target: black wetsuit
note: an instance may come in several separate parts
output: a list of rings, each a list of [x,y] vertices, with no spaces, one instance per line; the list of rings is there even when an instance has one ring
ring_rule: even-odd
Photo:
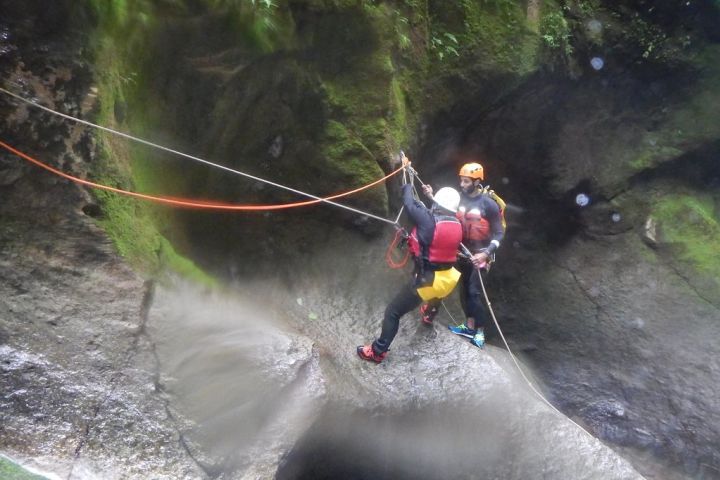
[[[505,230],[502,223],[502,219],[499,205],[488,195],[484,194],[474,197],[470,197],[461,193],[460,209],[464,208],[465,212],[476,211],[490,224],[486,239],[468,239],[468,226],[464,224],[464,231],[463,244],[474,254],[486,249],[492,254],[498,247],[504,236]],[[472,262],[461,258],[457,265],[462,275],[461,279],[462,287],[460,292],[461,304],[466,317],[471,317],[475,319],[475,328],[483,327],[489,315],[483,296],[481,284]]]
[[[381,336],[373,342],[373,348],[378,354],[388,350],[399,328],[399,320],[403,315],[420,306],[422,300],[416,289],[433,283],[434,271],[444,268],[451,268],[452,264],[438,266],[429,263],[426,259],[415,259],[415,268],[412,282],[405,285],[389,304],[386,308],[383,321]],[[402,187],[404,209],[417,227],[416,236],[422,252],[426,252],[434,237],[436,225],[436,217],[423,203],[413,197],[411,184],[407,184]]]

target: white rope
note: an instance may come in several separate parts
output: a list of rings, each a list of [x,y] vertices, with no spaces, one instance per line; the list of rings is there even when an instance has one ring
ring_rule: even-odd
[[[395,220],[395,224],[398,225],[399,225],[399,221],[404,209],[404,205],[402,205],[397,216]]]
[[[492,308],[479,267],[474,269],[479,278],[485,301],[494,323],[510,356],[521,375],[533,392],[546,404],[553,410],[562,416],[566,417],[569,421],[575,425],[588,435],[594,439],[596,438],[583,427],[568,417],[545,398],[534,386],[524,372],[508,344]],[[465,245],[461,243],[460,248],[465,255],[472,256],[470,251]],[[453,322],[459,325],[443,302],[441,302],[445,310]]]
[[[128,134],[123,132],[99,125],[59,112],[34,102],[0,87],[0,92],[4,93],[20,101],[50,113],[75,122],[110,133],[157,149],[171,153],[188,159],[260,182],[310,198],[372,218],[395,226],[397,222],[351,207],[329,200],[259,177],[193,156]]]
[[[594,439],[596,438],[583,427],[568,417],[545,398],[535,387],[526,375],[510,348],[500,327],[491,305],[480,271],[477,267],[475,270],[479,278],[485,300],[492,318],[506,348],[510,356],[521,375],[533,392],[546,404],[553,410],[562,416],[566,418],[573,424],[579,428],[589,436]]]

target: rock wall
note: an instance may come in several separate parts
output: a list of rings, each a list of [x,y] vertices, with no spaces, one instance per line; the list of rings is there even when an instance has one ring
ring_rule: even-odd
[[[703,18],[717,16],[717,10],[676,12],[676,19],[688,27],[680,32],[668,11],[658,13],[639,8],[637,15],[647,26],[622,29],[620,25],[634,9],[607,5],[591,13],[578,12],[575,61],[583,61],[572,75],[543,74],[524,84],[500,105],[470,117],[464,104],[437,121],[423,158],[435,160],[437,182],[451,182],[459,151],[482,157],[489,183],[510,203],[508,233],[492,276],[491,293],[512,340],[552,389],[554,399],[570,415],[578,416],[596,434],[632,457],[643,473],[672,478],[718,477],[718,412],[715,387],[718,381],[717,351],[710,339],[717,334],[719,295],[717,256],[709,252],[718,250],[718,134],[715,116],[719,81],[715,67],[716,38],[707,34]],[[588,37],[591,20],[598,23],[600,37]],[[648,54],[649,39],[643,35],[663,37]],[[585,207],[576,203],[578,194],[585,194],[590,202]],[[672,465],[675,473],[657,471],[659,464]],[[590,63],[601,56],[604,63]]]
[[[459,153],[482,154],[492,183],[510,203],[510,228],[490,290],[513,342],[551,391],[551,399],[600,438],[629,455],[647,476],[712,478],[718,472],[717,351],[707,339],[718,333],[717,194],[717,37],[708,23],[714,8],[695,5],[677,18],[695,22],[688,33],[671,21],[673,11],[662,8],[633,16],[633,6],[572,5],[566,12],[533,3],[528,30],[517,8],[493,3],[486,12],[467,5],[445,10],[438,24],[422,26],[423,15],[381,6],[291,4],[297,35],[280,49],[258,50],[205,8],[181,16],[172,8],[143,53],[172,52],[164,61],[136,71],[141,63],[117,65],[106,37],[93,56],[85,34],[103,20],[79,15],[72,3],[2,2],[0,66],[6,87],[66,112],[100,118],[115,127],[144,127],[162,140],[263,173],[292,170],[290,181],[302,187],[345,185],[388,170],[385,154],[410,126],[418,126],[418,163],[426,181],[452,183]],[[464,474],[475,467],[472,460],[452,472],[443,455],[447,446],[480,445],[490,450],[482,474],[524,479],[541,470],[554,478],[631,478],[637,474],[623,461],[512,384],[500,351],[479,352],[447,335],[443,322],[430,331],[406,322],[389,361],[378,368],[357,364],[353,347],[371,338],[391,289],[404,278],[367,268],[383,247],[346,230],[378,234],[361,221],[333,213],[255,218],[225,229],[224,218],[156,213],[155,220],[176,245],[251,290],[244,274],[262,269],[279,310],[257,313],[246,298],[214,316],[203,313],[218,297],[155,290],[117,256],[138,254],[156,270],[168,248],[134,223],[144,209],[130,202],[115,210],[112,201],[56,179],[3,152],[0,157],[0,268],[4,269],[0,328],[4,413],[0,437],[4,451],[70,477],[127,476],[256,478],[340,475],[359,463],[346,452],[361,451],[362,464],[377,475]],[[115,143],[101,143],[82,128],[2,98],[2,138],[78,175],[96,175],[132,188],[164,188],[164,193],[205,192],[208,184],[231,200],[277,199],[256,185],[245,188],[192,168],[148,173],[152,156]],[[394,450],[423,434],[445,445],[436,452],[425,442],[401,452]],[[321,472],[306,460],[320,455],[340,459]],[[385,212],[389,201],[383,192],[362,205]],[[469,420],[460,426],[444,411],[457,406]],[[412,48],[401,55],[391,47],[405,35]],[[524,40],[506,51],[501,41],[520,32]],[[316,255],[339,244],[353,253]],[[226,358],[248,371],[238,381]],[[498,438],[504,451],[522,452],[505,458],[491,446]],[[592,200],[584,209],[573,202],[579,192]],[[461,45],[454,45],[452,32],[466,28]],[[412,27],[386,36],[404,18]],[[97,217],[113,239],[112,244],[90,217]],[[462,445],[446,437],[458,426]],[[487,19],[506,22],[494,31]],[[606,26],[601,36],[592,20]],[[234,428],[250,438],[235,439]],[[498,415],[477,413],[486,406]],[[230,389],[227,399],[212,395]]]

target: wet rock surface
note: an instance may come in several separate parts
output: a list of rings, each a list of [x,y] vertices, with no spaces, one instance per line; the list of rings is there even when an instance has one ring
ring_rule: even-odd
[[[2,338],[3,425],[0,435],[1,448],[13,457],[66,478],[323,478],[312,460],[317,453],[330,458],[325,479],[342,472],[350,474],[353,467],[387,478],[432,478],[444,470],[449,478],[467,478],[468,471],[508,478],[527,478],[540,470],[550,478],[641,478],[623,459],[548,408],[517,382],[504,354],[491,347],[484,352],[448,333],[442,324],[430,329],[407,317],[389,359],[378,367],[359,361],[353,349],[376,329],[382,304],[359,288],[365,277],[345,272],[334,278],[301,277],[303,282],[286,292],[304,300],[275,313],[269,302],[253,307],[260,296],[240,301],[186,289],[168,290],[147,285],[123,265],[89,221],[83,218],[69,230],[37,224],[8,230],[29,241],[18,243],[5,236],[0,263],[3,267]],[[95,238],[102,254],[75,256],[78,243],[86,245]],[[328,297],[328,280],[334,280],[356,294]],[[393,277],[377,270],[372,292]],[[273,283],[258,286],[256,292],[273,295],[281,288]],[[367,317],[358,317],[351,306],[367,305]],[[35,243],[44,253],[26,254],[27,243]],[[448,457],[459,453],[468,460],[457,463]],[[308,324],[309,308],[315,323]]]
[[[389,271],[382,261],[350,239],[335,239],[343,248],[327,252],[298,274],[288,288],[296,299],[287,306],[300,330],[316,340],[326,381],[328,407],[296,446],[278,472],[278,478],[364,478],[365,474],[384,478],[532,478],[641,478],[630,465],[542,402],[521,379],[506,353],[493,346],[481,350],[447,331],[447,325],[460,316],[455,298],[447,300],[448,311],[440,314],[431,328],[421,323],[416,311],[402,318],[400,330],[385,361],[380,366],[359,360],[354,347],[370,342],[379,333],[383,310],[395,292],[387,287],[409,280],[407,273]],[[331,270],[320,266],[337,265]],[[365,265],[361,271],[353,265]]]
[[[387,361],[378,366],[359,362],[354,349],[378,333],[382,309],[405,274],[388,273],[378,265],[383,246],[355,239],[343,243],[357,253],[309,259],[291,275],[276,278],[257,290],[272,296],[229,301],[214,295],[156,289],[129,270],[88,216],[98,216],[93,196],[3,153],[0,157],[0,336],[0,448],[11,456],[69,478],[335,478],[360,472],[386,478],[494,476],[500,478],[635,478],[637,474],[627,463],[543,405],[517,383],[503,353],[489,346],[483,353],[445,331],[446,317],[431,330],[406,317]],[[632,182],[627,176],[673,162],[680,148],[701,149],[717,140],[716,121],[688,136],[663,136],[684,119],[659,108],[646,117],[625,109],[622,97],[605,96],[624,117],[608,115],[608,104],[593,94],[614,85],[598,79],[562,101],[566,122],[558,129],[543,113],[554,92],[529,89],[517,102],[488,115],[474,133],[489,138],[488,151],[519,159],[493,168],[493,175],[518,181],[523,205],[542,203],[544,210],[509,236],[505,246],[507,271],[498,271],[491,294],[517,347],[549,387],[551,400],[582,421],[597,436],[632,457],[651,478],[718,478],[718,351],[708,339],[717,338],[717,302],[675,263],[660,261],[644,249],[662,247],[661,227],[647,228],[646,245],[636,235],[638,225],[650,225],[642,211],[622,210],[622,221],[610,223],[615,206],[605,202]],[[40,2],[1,2],[0,72],[19,93],[72,114],[92,110],[91,71],[78,38],[65,38],[68,1],[44,8]],[[83,175],[97,152],[83,129],[1,98],[2,139],[36,146],[54,166]],[[692,108],[681,108],[684,97],[672,97],[678,112],[712,119],[714,97],[701,82],[699,92],[687,92]],[[662,102],[673,84],[660,82],[639,103]],[[587,188],[593,202],[585,212],[565,203]],[[290,142],[267,139],[262,151],[283,156]],[[526,174],[548,161],[551,181]],[[644,80],[628,75],[614,86],[641,88]],[[620,157],[625,163],[616,169],[608,160]],[[114,115],[125,117],[125,106],[117,104]],[[548,229],[538,225],[547,220],[557,222]],[[463,461],[449,462],[460,451]],[[541,235],[549,244],[531,241]]]
[[[669,263],[650,259],[639,230],[602,239],[575,239],[554,254],[505,274],[516,274],[514,297],[523,299],[501,307],[507,321],[507,332],[517,350],[525,350],[525,358],[534,365],[543,365],[538,372],[552,391],[552,398],[569,414],[578,415],[595,435],[615,445],[635,449],[634,455],[648,476],[658,475],[662,478],[695,478],[716,478],[717,473],[712,467],[720,462],[717,446],[720,435],[720,419],[717,402],[720,377],[717,346],[708,340],[720,334],[719,313],[715,305],[705,300],[693,286],[675,272]],[[674,464],[675,472],[662,472],[655,464]]]
[[[143,332],[144,322],[141,305],[149,289],[116,255],[102,233],[76,213],[74,220],[70,214],[58,225],[3,218],[2,241],[0,260],[2,300],[0,304],[0,329],[3,333],[0,349],[0,379],[2,383],[0,443],[4,452],[22,461],[66,478],[141,478],[151,473],[159,478],[181,478],[188,475],[197,476],[197,468],[179,443],[177,430],[167,415],[165,401],[156,389],[154,360],[149,339]]]
[[[580,418],[594,433],[626,455],[649,478],[720,478],[720,407],[716,399],[719,370],[714,339],[718,332],[720,292],[714,254],[690,255],[704,248],[716,251],[718,211],[718,134],[714,117],[718,80],[716,64],[703,63],[718,45],[713,43],[687,50],[673,67],[652,62],[620,65],[611,64],[608,52],[603,71],[582,73],[575,79],[539,78],[518,89],[508,101],[484,115],[457,118],[448,125],[435,125],[425,153],[435,164],[438,179],[449,183],[458,150],[483,157],[488,182],[511,204],[506,216],[510,225],[489,288],[512,343],[537,370],[557,403],[572,417]],[[672,215],[658,215],[659,203],[678,204]],[[708,204],[705,218],[693,204]],[[614,61],[626,60],[617,50],[611,51]]]
[[[188,419],[179,427],[183,444],[211,478],[272,478],[281,459],[313,421],[324,402],[325,380],[320,369],[316,347],[311,339],[294,333],[282,324],[282,316],[267,304],[258,303],[256,299],[232,300],[221,295],[200,294],[191,289],[161,292],[150,314],[148,332],[156,342],[155,350],[160,368],[159,384],[170,400],[168,410],[173,418]]]

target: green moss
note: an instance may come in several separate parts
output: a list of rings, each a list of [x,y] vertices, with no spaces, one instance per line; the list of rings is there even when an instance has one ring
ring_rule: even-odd
[[[667,135],[676,143],[717,138],[720,134],[720,91],[717,87],[720,82],[720,67],[717,61],[720,56],[720,47],[710,47],[701,52],[694,61],[696,67],[700,73],[701,79],[692,88],[689,100],[673,111],[665,131]]]
[[[466,66],[468,58],[478,58],[483,70],[515,74],[523,77],[538,68],[537,55],[538,39],[527,23],[525,10],[521,3],[504,1],[482,2],[463,0],[459,4],[462,10],[458,13],[459,18],[446,25],[438,25],[435,30],[449,29],[455,34],[459,41],[461,54],[458,60],[460,66]]]
[[[366,6],[359,14],[363,16],[341,26],[349,32],[331,34],[326,30],[322,35],[346,40],[354,45],[350,48],[353,61],[341,69],[333,68],[332,52],[339,45],[334,45],[328,55],[323,55],[324,63],[318,66],[327,99],[330,118],[326,125],[321,154],[332,176],[337,176],[349,187],[370,183],[384,175],[379,165],[388,165],[388,157],[406,145],[409,138],[408,111],[404,92],[392,59],[392,54],[397,38],[393,22],[398,21],[397,13],[381,7]],[[361,201],[375,211],[386,212],[388,203],[385,189],[378,187],[360,195]],[[322,27],[330,29],[337,28],[337,24],[328,23]],[[314,45],[321,52],[326,46]]]
[[[411,125],[407,107],[405,93],[402,87],[402,80],[397,77],[393,77],[390,86],[390,122],[388,136],[390,151],[398,151],[407,148],[410,138],[409,126]]]
[[[427,59],[419,58],[413,66],[422,75],[418,78],[403,72],[403,78],[411,78],[410,88],[420,85],[423,89],[417,93],[413,91],[413,100],[422,103],[412,104],[413,109],[426,115],[445,110],[450,105],[467,103],[470,98],[473,103],[484,104],[495,101],[519,85],[540,67],[541,42],[534,22],[529,22],[523,2],[462,0],[455,2],[443,2],[431,3],[427,19]],[[457,39],[457,56],[451,52],[440,57],[432,40],[447,38],[448,33]]]
[[[46,477],[33,474],[23,469],[18,465],[10,461],[4,457],[0,456],[0,477],[4,480],[47,480]]]
[[[689,86],[683,101],[672,107],[657,131],[646,134],[644,139],[636,144],[642,146],[642,150],[629,155],[629,165],[634,172],[651,168],[678,157],[689,150],[688,146],[697,145],[716,140],[720,135],[720,111],[717,107],[720,103],[720,92],[717,87],[720,82],[720,69],[716,61],[720,54],[720,48],[713,47],[703,50],[694,60],[694,66],[699,73],[699,80]]]
[[[664,161],[680,156],[683,153],[681,149],[656,144],[655,146],[650,146],[645,150],[638,153],[634,154],[634,158],[630,161],[631,168],[635,171],[640,171],[649,169]],[[647,145],[648,140],[644,141]]]
[[[384,173],[375,161],[372,154],[358,138],[354,135],[341,123],[334,121],[329,121],[327,131],[327,137],[323,154],[324,159],[328,162],[328,166],[335,174],[339,173],[342,177],[342,183],[347,189],[368,184],[382,177]],[[368,190],[357,196],[375,210],[386,214],[388,203],[384,188],[379,187]]]
[[[704,195],[673,194],[660,197],[652,207],[652,217],[657,220],[661,228],[663,242],[677,246],[680,259],[692,265],[698,272],[716,278],[720,278],[720,228],[714,208],[714,200],[710,195]]]
[[[156,209],[143,201],[107,191],[100,190],[95,192],[103,213],[99,223],[111,238],[118,251],[134,267],[144,274],[162,277],[167,269],[207,285],[215,285],[217,282],[187,259],[181,256],[159,232],[155,221],[159,218],[169,219],[166,208]],[[99,183],[132,191],[146,191],[146,187],[167,194],[162,178],[172,188],[178,177],[160,176],[152,172],[150,165],[152,157],[148,147],[138,147],[135,143],[111,134],[98,133],[96,137],[99,153],[90,176]],[[125,45],[125,49],[117,46],[123,44],[109,32],[99,29],[96,33],[97,82],[99,105],[97,122],[101,125],[123,131],[134,130],[118,119],[118,112],[126,109],[131,100],[127,96],[136,90],[138,78],[131,63],[126,61],[132,45]],[[135,110],[132,116],[133,121],[144,127],[145,121],[141,110]]]

